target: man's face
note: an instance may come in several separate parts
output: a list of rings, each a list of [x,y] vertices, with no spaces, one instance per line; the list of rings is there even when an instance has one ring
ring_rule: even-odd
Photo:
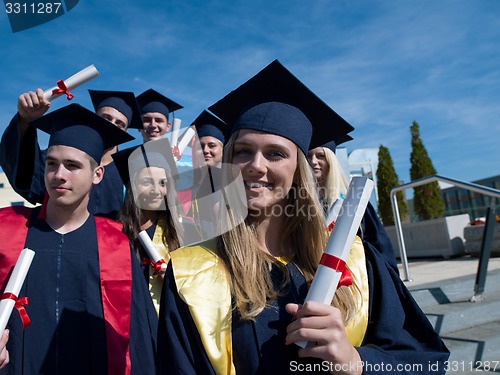
[[[163,138],[164,134],[170,130],[171,125],[168,121],[167,117],[163,114],[158,112],[150,112],[142,114],[143,125],[143,129],[140,131],[142,135],[144,143],[149,142],[147,141]]]
[[[122,130],[127,131],[128,125],[128,120],[126,116],[122,113],[113,107],[106,106],[99,108],[96,112],[97,115],[109,121]]]
[[[51,202],[60,207],[68,207],[74,209],[83,204],[87,204],[88,195],[93,184],[98,184],[102,179],[102,168],[94,162],[95,168],[93,168],[90,156],[81,150],[72,147],[59,145],[50,146],[46,155],[45,178],[46,189],[50,197]]]

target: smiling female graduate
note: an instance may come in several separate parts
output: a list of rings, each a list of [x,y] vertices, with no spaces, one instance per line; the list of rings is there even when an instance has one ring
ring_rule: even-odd
[[[71,104],[33,121],[30,125],[50,134],[49,144],[45,160],[44,177],[48,198],[44,205],[32,209],[24,207],[8,207],[0,210],[0,237],[0,284],[4,287],[9,272],[21,250],[26,247],[36,252],[19,295],[30,298],[25,309],[32,323],[23,330],[27,322],[22,315],[12,314],[8,326],[10,333],[7,345],[10,362],[0,374],[151,374],[155,372],[155,347],[157,319],[139,264],[133,255],[127,238],[121,231],[121,225],[112,220],[92,215],[88,209],[90,190],[103,179],[104,168],[100,163],[104,150],[132,139],[127,133],[90,111],[76,104]]]
[[[169,253],[180,246],[183,232],[183,226],[178,213],[182,208],[178,202],[175,187],[175,179],[179,176],[168,138],[163,138],[140,145],[122,150],[112,155],[124,184],[127,189],[123,206],[119,214],[119,221],[123,223],[123,231],[127,236],[134,250],[135,255],[143,266],[143,271],[149,286],[151,297],[158,313],[165,268],[162,268],[162,262],[157,263],[151,262],[151,257],[138,239],[138,234],[142,231],[146,231],[155,249],[166,263],[169,259]]]
[[[232,127],[232,134],[225,151],[225,160],[239,166],[243,177],[249,214],[245,222],[210,242],[176,250],[172,255],[163,290],[158,336],[159,373],[235,374],[282,374],[300,370],[310,370],[340,373],[370,373],[382,364],[392,367],[423,364],[419,374],[427,372],[429,362],[443,364],[450,354],[395,272],[369,243],[357,237],[347,263],[352,279],[350,286],[348,277],[338,290],[332,306],[311,302],[303,303],[326,243],[324,214],[316,194],[314,179],[306,157],[309,147],[342,137],[354,129],[276,60],[251,79],[209,108],[215,114]],[[294,344],[308,340],[308,346],[302,349]]]

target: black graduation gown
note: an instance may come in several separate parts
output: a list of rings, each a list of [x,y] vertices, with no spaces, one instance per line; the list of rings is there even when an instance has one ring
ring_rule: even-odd
[[[214,206],[219,202],[215,200],[215,196],[211,197],[209,196],[221,190],[222,182],[222,172],[221,168],[209,166],[206,166],[207,170],[205,175],[198,185],[194,186],[192,190],[192,204],[188,216],[192,216],[197,229],[201,234],[199,241],[212,238],[217,231],[217,219],[214,214]]]
[[[78,230],[62,235],[51,229],[45,221],[37,219],[38,209],[35,209],[30,221],[26,242],[26,246],[35,251],[35,256],[19,296],[27,296],[30,300],[26,309],[31,320],[30,326],[23,330],[19,316],[15,310],[12,314],[8,325],[10,335],[7,347],[10,355],[10,364],[0,372],[3,374],[106,374],[108,366],[105,325],[101,295],[97,239],[93,215]],[[132,257],[132,296],[130,324],[130,355],[132,374],[154,374],[155,367],[157,318],[138,262]]]
[[[14,190],[31,204],[42,203],[46,192],[44,182],[45,160],[46,150],[40,150],[38,145],[36,129],[31,127],[27,131],[25,136],[21,142],[18,127],[18,114],[11,121],[4,133],[0,145],[0,164]],[[124,192],[123,184],[115,164],[112,162],[105,166],[105,171],[103,179],[100,184],[94,186],[91,192],[88,207],[90,214],[116,219],[123,202]]]
[[[436,374],[444,372],[444,362],[449,356],[449,352],[390,264],[380,252],[371,245],[364,241],[370,293],[369,321],[363,344],[356,348],[366,366],[364,374],[382,374],[380,367],[383,363],[386,369],[406,364],[415,371],[404,372],[402,368],[394,373]],[[286,328],[291,319],[284,309],[284,304],[289,302],[302,303],[306,293],[306,285],[304,279],[294,266],[287,266],[292,281],[278,301],[279,307],[266,309],[254,322],[241,322],[237,316],[233,316],[233,362],[238,374],[274,374],[289,373],[298,368],[298,364],[320,363],[313,359],[308,360],[297,357],[297,347],[284,345]],[[214,373],[186,304],[179,297],[170,265],[165,280],[162,297],[158,337],[158,374],[210,374]],[[435,373],[429,364],[439,363],[439,371]],[[295,361],[295,367],[291,367],[291,361]]]
[[[376,250],[380,253],[390,266],[399,274],[395,252],[389,237],[372,204],[369,201],[362,219],[361,225],[362,231],[361,237],[367,242],[374,246]]]

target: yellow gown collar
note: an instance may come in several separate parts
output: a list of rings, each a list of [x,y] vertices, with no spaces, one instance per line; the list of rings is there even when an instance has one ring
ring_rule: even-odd
[[[160,302],[163,283],[163,279],[157,275],[154,275],[152,270],[150,267],[149,274],[149,289],[152,300],[156,310],[157,314],[159,314]],[[162,236],[163,238],[163,231],[159,221],[156,226],[152,241],[154,246],[162,258],[168,263],[170,256],[169,250],[163,243]]]
[[[232,319],[231,294],[226,272],[213,251],[216,245],[215,239],[194,246],[186,247],[171,253],[171,261],[179,296],[187,305],[201,338],[203,345],[216,374],[236,374],[232,359],[232,344],[231,323]]]
[[[235,369],[233,364],[231,323],[232,319],[231,294],[226,272],[214,251],[216,244],[216,240],[210,240],[197,245],[183,248],[170,253],[173,270],[179,296],[187,305],[201,338],[205,350],[214,369],[217,374],[235,374]],[[360,308],[355,317],[346,327],[347,336],[352,345],[357,346],[361,345],[366,331],[368,320],[368,283],[363,245],[360,238],[356,237],[347,264],[361,292],[362,300]],[[278,260],[286,265],[292,258],[283,257]]]

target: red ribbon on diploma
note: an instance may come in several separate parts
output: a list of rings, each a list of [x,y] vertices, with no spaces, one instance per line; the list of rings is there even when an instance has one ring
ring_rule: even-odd
[[[52,95],[63,94],[65,94],[67,98],[67,100],[72,100],[74,97],[70,92],[66,86],[63,80],[58,80],[57,83],[58,89],[55,89],[52,91]]]
[[[338,287],[343,286],[348,286],[352,285],[352,276],[349,270],[346,266],[346,262],[340,258],[339,258],[327,253],[323,253],[322,258],[321,256],[320,264],[335,270],[342,273],[340,279]]]
[[[18,311],[22,322],[23,328],[23,329],[30,325],[30,319],[24,306],[27,306],[29,303],[28,297],[23,297],[19,298],[12,293],[7,292],[2,295],[0,299],[2,300],[6,299],[10,299],[15,301],[15,305],[14,306]]]
[[[165,264],[165,260],[161,259],[156,262],[155,263],[152,259],[146,258],[143,261],[143,265],[151,265],[152,269],[153,269],[153,273],[156,273],[161,270],[163,264]]]
[[[172,153],[178,161],[179,160],[180,160],[182,156],[180,153],[180,151],[177,145],[176,145],[172,147]]]

